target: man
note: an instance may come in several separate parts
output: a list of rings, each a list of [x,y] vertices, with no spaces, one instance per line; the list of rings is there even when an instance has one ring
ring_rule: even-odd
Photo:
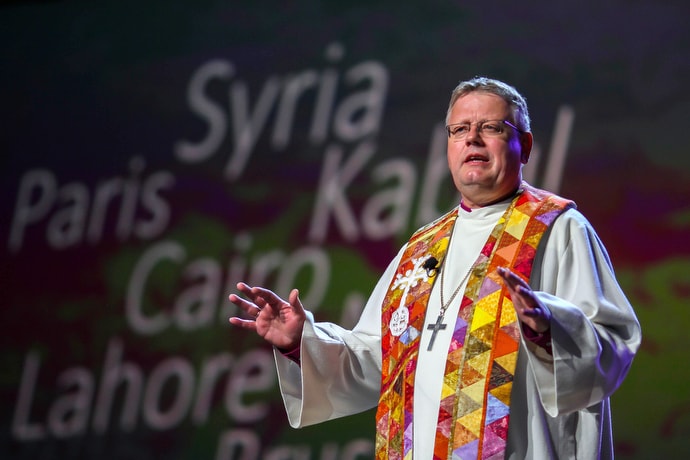
[[[457,208],[416,232],[385,271],[367,303],[356,327],[351,332],[330,323],[315,323],[312,315],[304,310],[295,288],[286,302],[268,290],[239,283],[237,288],[248,300],[232,294],[229,299],[255,319],[230,318],[230,323],[253,330],[274,345],[281,390],[291,426],[299,427],[363,411],[377,404],[376,458],[384,459],[613,458],[609,397],[620,385],[640,344],[641,332],[635,314],[617,283],[607,253],[589,223],[569,201],[523,183],[520,169],[528,160],[533,141],[526,101],[513,87],[496,80],[477,78],[459,84],[452,94],[446,118],[448,137],[448,166],[462,200]]]

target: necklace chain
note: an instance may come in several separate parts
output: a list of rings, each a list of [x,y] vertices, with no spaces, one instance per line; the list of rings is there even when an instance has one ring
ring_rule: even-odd
[[[459,292],[461,288],[469,276],[472,271],[473,265],[471,265],[467,272],[461,280],[455,289],[447,303],[444,300],[444,278],[446,263],[444,263],[441,270],[440,281],[441,281],[440,290],[441,309],[439,313],[439,317],[443,317],[446,311],[453,301]]]

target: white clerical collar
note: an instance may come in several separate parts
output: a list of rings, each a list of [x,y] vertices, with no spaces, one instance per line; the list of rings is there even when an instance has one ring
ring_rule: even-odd
[[[460,218],[479,219],[491,218],[496,214],[502,214],[510,205],[515,197],[514,195],[502,201],[478,208],[469,208],[462,203],[462,200],[458,207],[458,214]]]

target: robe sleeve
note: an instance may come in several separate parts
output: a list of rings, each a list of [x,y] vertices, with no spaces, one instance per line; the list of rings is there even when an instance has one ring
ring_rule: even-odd
[[[559,217],[545,237],[546,241],[539,249],[533,270],[531,284],[539,298],[551,311],[551,355],[533,343],[523,340],[523,344],[528,351],[529,367],[534,375],[540,400],[546,412],[553,417],[588,407],[609,397],[619,386],[627,373],[641,341],[641,330],[634,311],[616,280],[613,268],[606,251],[591,225],[578,211],[571,209]]]
[[[315,322],[312,314],[308,312],[300,346],[299,364],[274,349],[280,388],[290,425],[294,428],[298,428],[365,411],[377,405],[380,392],[381,374],[381,305],[403,252],[403,248],[381,276],[367,303],[357,324],[351,331],[331,323]]]

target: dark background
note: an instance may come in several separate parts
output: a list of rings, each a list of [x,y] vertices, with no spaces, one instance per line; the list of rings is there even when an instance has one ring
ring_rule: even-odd
[[[459,80],[482,74],[514,84],[528,99],[537,147],[528,176],[531,181],[575,200],[607,246],[618,276],[643,325],[644,341],[629,376],[613,399],[615,440],[618,459],[682,458],[690,454],[690,400],[688,358],[690,315],[690,157],[687,145],[690,105],[689,5],[684,1],[488,2],[238,2],[173,0],[166,2],[13,2],[0,5],[0,163],[2,171],[0,281],[2,296],[0,458],[100,458],[370,458],[374,415],[369,413],[300,430],[287,427],[268,348],[251,335],[226,325],[233,309],[225,300],[239,279],[259,282],[283,295],[295,284],[317,317],[350,326],[377,277],[413,229],[456,202],[449,179],[428,166],[443,165],[445,139],[436,137],[451,91]],[[218,136],[215,146],[186,159],[178,154],[181,143],[198,145],[213,132]],[[194,106],[188,97],[199,69],[212,69],[212,75],[200,89],[204,106]],[[325,182],[341,180],[342,199],[323,209]],[[322,234],[314,234],[317,210],[330,210]],[[146,260],[156,260],[139,291],[135,287]],[[245,140],[246,161],[227,166]],[[254,130],[238,133],[254,116]],[[555,166],[559,151],[566,154],[562,167]],[[375,89],[370,71],[382,78]],[[334,163],[341,176],[328,174]]]

